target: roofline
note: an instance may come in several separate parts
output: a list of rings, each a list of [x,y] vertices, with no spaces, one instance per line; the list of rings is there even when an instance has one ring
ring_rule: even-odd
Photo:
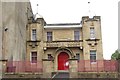
[[[74,29],[72,28],[77,29],[78,29],[82,27],[81,23],[57,23],[53,24],[47,24],[43,27],[46,29],[72,29],[70,28]]]
[[[81,29],[82,27],[83,26],[79,27],[44,27],[44,29]]]
[[[82,23],[56,23],[54,24],[46,24],[46,26],[59,26],[72,25],[80,25]]]

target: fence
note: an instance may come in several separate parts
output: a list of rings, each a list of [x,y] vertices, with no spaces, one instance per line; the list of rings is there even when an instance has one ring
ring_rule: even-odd
[[[42,61],[38,61],[37,63],[33,63],[29,61],[13,61],[15,62],[11,61],[8,61],[6,65],[6,72],[19,72],[17,73],[22,72],[42,72],[43,70],[42,71],[43,67]]]
[[[89,60],[82,60],[78,61],[78,72],[118,72],[118,61],[114,60],[97,60],[96,62],[92,62]],[[43,62],[41,61],[36,62],[38,63],[33,63],[29,61],[13,61],[15,62],[11,61],[8,61],[6,65],[6,72],[19,72],[17,73],[21,72],[25,73],[23,72],[40,72],[38,73],[43,72]]]
[[[98,60],[94,62],[92,62],[89,60],[80,60],[78,63],[78,72],[117,72],[118,70],[118,61],[114,60]]]

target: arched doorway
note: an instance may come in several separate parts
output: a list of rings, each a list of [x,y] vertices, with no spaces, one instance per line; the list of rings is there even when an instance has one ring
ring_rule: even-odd
[[[58,56],[58,70],[68,70],[69,68],[69,55],[65,52],[60,52]]]

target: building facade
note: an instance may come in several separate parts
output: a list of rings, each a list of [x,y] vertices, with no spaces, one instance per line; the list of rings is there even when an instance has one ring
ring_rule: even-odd
[[[77,61],[84,60],[90,60],[91,63],[95,63],[97,59],[98,60],[103,60],[103,52],[102,45],[101,26],[101,21],[100,16],[95,16],[92,18],[87,17],[89,16],[83,16],[82,19],[81,23],[70,23],[52,24],[46,24],[46,23],[43,17],[37,18],[35,22],[29,21],[29,23],[27,27],[27,46],[26,59],[27,61],[31,61],[32,63],[36,63],[40,61],[48,60],[52,61],[52,63],[51,65],[53,66],[51,70],[56,72],[59,71],[69,71],[70,66],[69,65],[69,60],[72,59],[77,59]],[[49,65],[48,63],[48,65],[46,64],[47,68]],[[74,66],[73,64],[72,66]]]
[[[33,17],[33,15],[30,2],[26,0],[26,2],[10,2],[6,0],[7,1],[1,0],[0,1],[0,77],[2,77],[4,73],[6,68],[6,64],[4,64],[8,61],[23,61],[25,60],[26,48],[26,28],[28,21],[28,20],[32,15]]]
[[[34,16],[32,12],[31,6],[29,0],[27,1],[29,2],[1,2],[0,0],[0,78],[8,79],[9,78],[55,78],[59,73],[63,75],[68,74],[67,78],[104,78],[112,76],[111,78],[116,78],[118,77],[117,70],[118,70],[116,61],[104,61],[103,56],[102,42],[101,29],[101,20],[100,16],[95,16],[92,18],[87,17],[89,16],[83,16],[80,23],[65,23],[51,24],[47,24],[43,17],[39,16],[40,17],[34,17],[39,15],[38,14]],[[114,74],[112,73],[108,75],[105,74],[109,74],[106,72],[114,72]],[[103,72],[100,75],[99,72]],[[60,78],[62,76],[60,76],[56,78]]]

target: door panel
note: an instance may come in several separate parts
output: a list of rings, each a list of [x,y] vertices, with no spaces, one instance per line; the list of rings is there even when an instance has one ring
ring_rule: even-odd
[[[63,52],[61,52],[58,56],[58,70],[68,70],[69,68],[69,61],[68,63],[69,55],[67,53]]]

